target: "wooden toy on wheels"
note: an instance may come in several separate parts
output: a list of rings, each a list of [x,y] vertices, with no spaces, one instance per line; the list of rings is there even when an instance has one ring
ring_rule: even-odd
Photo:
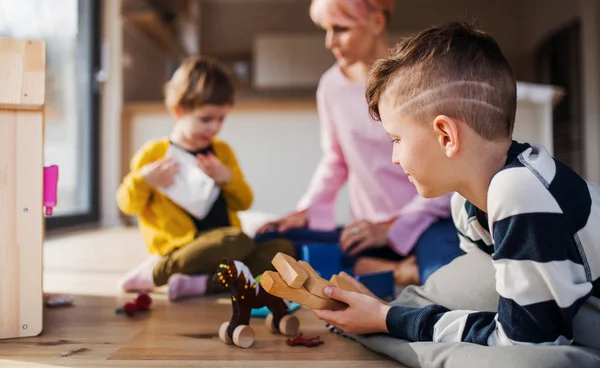
[[[283,253],[279,253],[273,258],[272,263],[277,271],[267,271],[261,276],[260,283],[263,289],[268,293],[287,300],[298,303],[311,309],[340,310],[347,308],[347,304],[330,298],[324,294],[323,289],[328,286],[333,286],[341,288],[345,290],[360,293],[370,293],[365,286],[357,281],[362,290],[345,279],[351,277],[343,271],[337,275],[333,275],[330,280],[326,280],[320,277],[310,264],[302,260],[298,261],[291,257]]]
[[[248,267],[241,262],[224,258],[212,280],[218,283],[223,287],[230,290],[231,294],[233,311],[231,320],[222,324],[219,330],[219,338],[227,344],[233,344],[242,348],[247,348],[253,345],[255,338],[253,329],[249,326],[251,310],[255,308],[267,307],[271,312],[265,320],[267,329],[272,333],[281,333],[287,336],[296,336],[299,329],[299,321],[297,317],[290,314],[290,303],[283,299],[265,292],[253,277]]]

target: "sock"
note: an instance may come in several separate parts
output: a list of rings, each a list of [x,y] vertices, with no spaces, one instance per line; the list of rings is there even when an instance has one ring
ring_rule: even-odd
[[[154,289],[153,272],[154,266],[160,261],[161,257],[160,255],[151,255],[151,256],[138,265],[137,267],[127,273],[119,282],[119,287],[126,292],[137,291],[150,291]]]
[[[190,296],[200,296],[205,295],[207,287],[208,275],[194,275],[174,274],[169,278],[168,285],[168,294],[169,300],[173,301]]]

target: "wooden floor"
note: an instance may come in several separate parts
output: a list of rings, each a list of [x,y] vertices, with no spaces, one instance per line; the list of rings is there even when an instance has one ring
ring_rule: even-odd
[[[48,238],[45,250],[44,288],[47,294],[66,293],[74,298],[74,306],[66,308],[44,309],[44,332],[38,337],[14,340],[0,340],[0,367],[225,367],[341,367],[347,368],[373,366],[378,368],[398,365],[350,340],[329,332],[311,312],[303,308],[296,312],[301,322],[301,331],[307,336],[319,336],[326,344],[313,348],[287,346],[283,336],[269,334],[265,328],[263,319],[253,319],[251,323],[256,335],[256,344],[248,350],[226,345],[216,337],[219,325],[231,317],[231,306],[220,303],[217,297],[191,299],[176,303],[169,302],[161,289],[152,295],[154,303],[152,311],[142,316],[131,318],[115,314],[115,308],[136,296],[120,293],[115,286],[119,277],[146,256],[136,229],[110,229],[84,232]],[[86,349],[69,357],[62,357],[61,353],[78,348]]]

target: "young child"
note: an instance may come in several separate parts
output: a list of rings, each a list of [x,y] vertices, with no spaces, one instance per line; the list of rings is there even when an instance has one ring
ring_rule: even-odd
[[[209,277],[217,268],[224,256],[244,262],[255,276],[271,268],[271,260],[279,251],[294,256],[293,244],[285,240],[275,240],[255,245],[253,241],[242,232],[237,212],[247,210],[252,204],[253,194],[238,164],[233,151],[226,143],[216,138],[228,113],[234,102],[234,87],[228,73],[220,65],[209,59],[195,57],[188,60],[179,67],[165,87],[166,105],[176,120],[171,135],[145,144],[135,155],[131,162],[131,171],[124,179],[117,192],[117,204],[124,214],[139,216],[139,227],[151,257],[125,276],[120,285],[126,291],[151,289],[168,283],[168,296],[172,300],[191,295],[200,295],[216,290]],[[189,152],[197,161],[197,165],[213,180],[220,190],[218,197],[204,218],[198,219],[168,197],[158,188],[167,188],[172,185],[178,166],[175,160],[166,155],[171,145]]]
[[[494,39],[487,34],[464,23],[451,23],[429,28],[397,45],[388,58],[376,62],[370,72],[367,94],[372,115],[382,121],[383,127],[393,140],[393,161],[402,166],[423,196],[432,197],[455,191],[452,203],[453,218],[458,228],[462,248],[466,251],[483,251],[491,256],[496,272],[496,289],[500,296],[497,313],[447,309],[438,305],[416,308],[386,305],[368,296],[328,289],[333,297],[347,302],[351,306],[343,311],[314,311],[317,316],[337,327],[352,333],[386,332],[395,337],[411,341],[457,342],[461,341],[491,346],[524,344],[567,345],[573,342],[573,318],[587,298],[600,296],[600,188],[587,182],[565,165],[557,161],[541,146],[511,141],[516,109],[516,81],[512,70]]]

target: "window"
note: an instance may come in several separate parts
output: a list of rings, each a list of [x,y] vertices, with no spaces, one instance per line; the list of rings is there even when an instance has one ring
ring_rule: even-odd
[[[45,142],[44,161],[45,165],[59,164],[58,203],[53,215],[47,218],[47,228],[53,228],[99,221],[98,184],[98,118],[99,88],[94,77],[99,64],[100,22],[101,9],[99,0],[0,0],[0,36],[20,38],[43,39],[46,43],[46,81]]]

